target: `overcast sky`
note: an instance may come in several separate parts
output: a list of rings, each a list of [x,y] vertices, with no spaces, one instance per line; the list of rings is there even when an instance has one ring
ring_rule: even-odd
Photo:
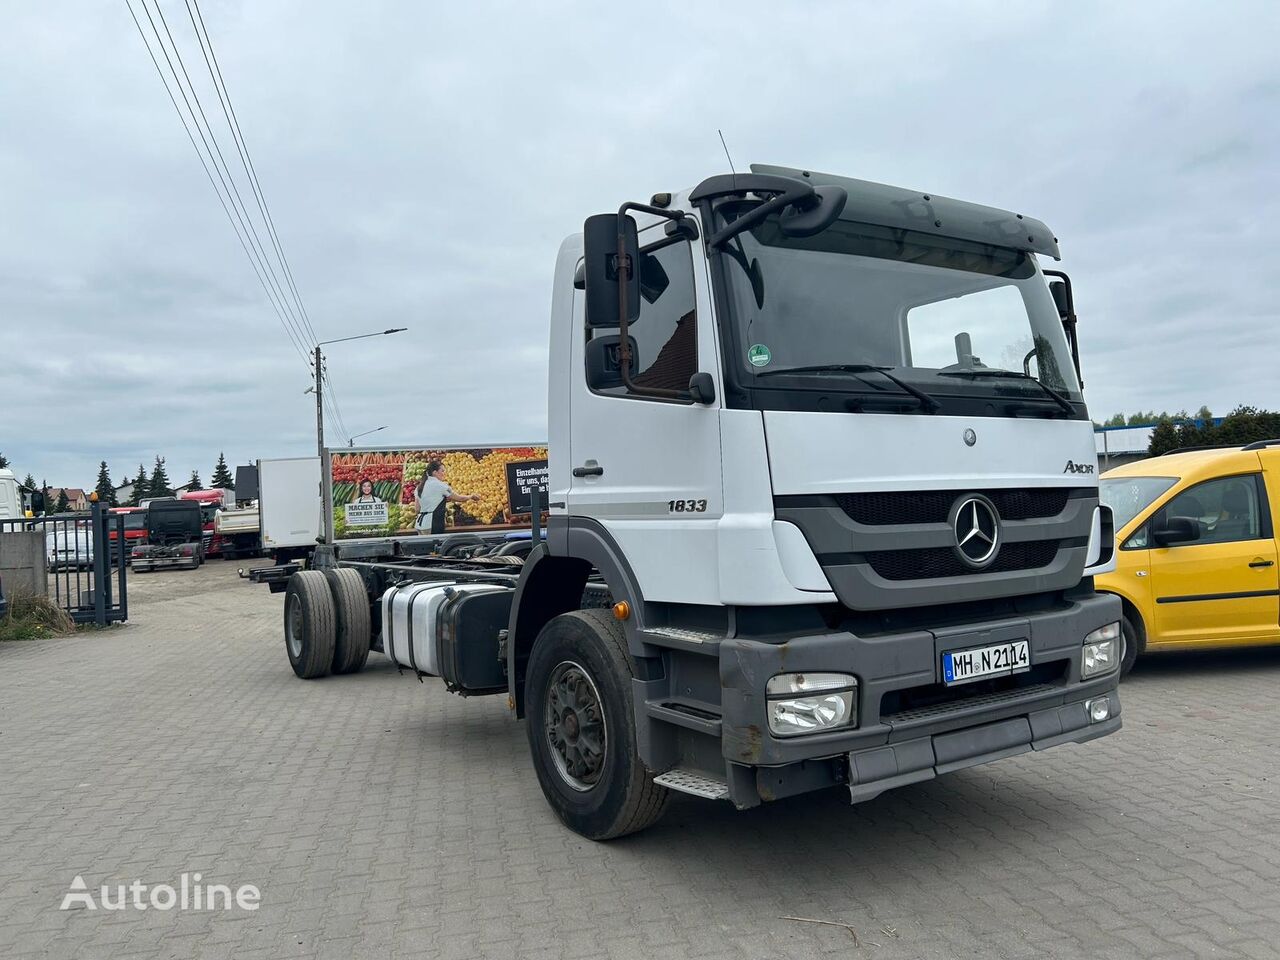
[[[740,171],[750,162],[792,164],[1011,208],[1045,220],[1057,234],[1076,289],[1087,399],[1095,418],[1140,408],[1280,406],[1276,337],[1280,284],[1275,229],[1280,220],[1280,3],[838,3],[452,4],[202,0],[201,9],[304,305],[320,340],[405,325],[409,333],[328,348],[341,419],[352,434],[386,424],[376,440],[405,445],[545,438],[545,365],[551,274],[558,243],[588,215],[728,171],[716,129],[722,128]],[[0,447],[16,469],[58,485],[90,485],[103,458],[117,483],[162,454],[176,483],[197,467],[206,483],[219,450],[233,463],[313,451],[315,422],[307,368],[286,337],[216,199],[122,1],[6,5],[0,59]],[[164,12],[234,171],[239,167],[182,1],[162,0]]]

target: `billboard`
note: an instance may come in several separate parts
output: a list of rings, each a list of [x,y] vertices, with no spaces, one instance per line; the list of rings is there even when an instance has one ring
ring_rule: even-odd
[[[445,532],[528,526],[534,489],[545,494],[547,481],[547,446],[530,445],[327,450],[326,478],[332,521],[332,537],[339,539],[413,533],[417,528],[430,529],[430,516],[419,519],[417,495],[430,463],[439,462],[443,468],[443,479],[457,495],[471,498],[464,502],[447,502],[444,507]]]

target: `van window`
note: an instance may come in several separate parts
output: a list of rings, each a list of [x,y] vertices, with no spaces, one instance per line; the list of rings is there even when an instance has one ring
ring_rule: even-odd
[[[628,325],[628,332],[633,341],[631,379],[637,386],[673,390],[687,390],[691,376],[698,370],[693,260],[691,243],[685,240],[641,250],[640,260],[641,308],[639,317]],[[596,392],[614,396],[627,396],[631,393],[621,382],[617,327],[588,329],[587,360],[588,383]]]
[[[1243,541],[1259,539],[1262,535],[1262,518],[1257,485],[1253,475],[1220,478],[1201,483],[1176,496],[1165,508],[1165,517],[1181,517],[1193,519],[1200,526],[1200,538],[1187,545]]]
[[[1177,477],[1122,477],[1102,478],[1100,485],[1100,501],[1112,509],[1116,529],[1120,530],[1177,482]]]

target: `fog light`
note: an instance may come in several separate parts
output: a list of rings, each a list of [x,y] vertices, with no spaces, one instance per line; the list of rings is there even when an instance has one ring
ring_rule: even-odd
[[[834,673],[779,674],[768,681],[766,691],[768,698],[767,708],[769,728],[774,735],[785,737],[825,731],[856,724],[857,700],[857,679],[851,675]]]
[[[1086,701],[1085,707],[1088,714],[1090,723],[1096,723],[1104,721],[1110,718],[1111,712],[1109,697],[1104,696]]]
[[[1119,667],[1120,627],[1119,622],[1114,622],[1091,632],[1085,636],[1082,650],[1081,679],[1087,679],[1108,673]]]

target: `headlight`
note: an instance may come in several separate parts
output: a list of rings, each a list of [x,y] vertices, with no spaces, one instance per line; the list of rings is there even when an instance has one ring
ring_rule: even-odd
[[[1095,630],[1086,635],[1082,649],[1081,678],[1087,679],[1108,673],[1119,667],[1120,631],[1120,622],[1113,622]]]
[[[857,701],[857,679],[853,675],[834,673],[792,673],[778,675],[769,679],[766,686],[768,721],[771,733],[783,737],[813,733],[856,725]]]

